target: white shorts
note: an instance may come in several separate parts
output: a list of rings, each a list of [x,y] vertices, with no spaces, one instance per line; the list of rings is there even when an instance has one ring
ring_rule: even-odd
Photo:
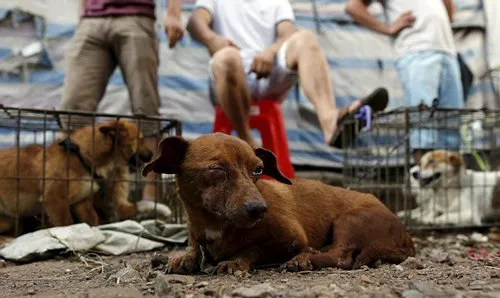
[[[280,101],[284,100],[291,89],[298,81],[298,76],[297,72],[288,68],[286,62],[286,54],[288,42],[284,42],[276,55],[272,71],[268,77],[260,79],[257,79],[255,73],[250,73],[250,66],[253,60],[244,61],[244,65],[247,83],[247,85],[254,100],[265,99],[272,99]],[[209,62],[210,88],[210,96],[214,105],[217,101],[214,90],[215,90],[215,81],[212,66],[212,58]]]

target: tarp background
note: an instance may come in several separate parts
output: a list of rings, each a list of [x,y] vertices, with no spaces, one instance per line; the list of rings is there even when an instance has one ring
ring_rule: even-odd
[[[0,5],[0,55],[0,69],[15,69],[11,72],[0,72],[0,103],[9,106],[53,109],[58,107],[64,78],[64,56],[65,50],[77,24],[77,0],[1,0]],[[312,2],[308,0],[292,0],[299,28],[314,30],[320,27],[320,41],[330,64],[338,106],[344,106],[359,96],[364,95],[379,86],[384,86],[390,90],[390,108],[401,107],[403,100],[403,94],[394,64],[394,55],[390,38],[377,34],[353,24],[351,20],[344,12],[345,0],[316,0],[319,14],[315,19]],[[191,138],[211,131],[214,114],[213,108],[208,98],[208,52],[186,34],[175,49],[169,51],[162,25],[167,0],[157,0],[158,34],[161,41],[160,49],[159,88],[162,102],[161,109],[162,116],[177,118],[184,122],[184,136]],[[481,75],[490,67],[499,65],[498,49],[499,23],[493,16],[499,13],[500,8],[497,0],[485,0],[485,4],[480,0],[455,0],[458,10],[453,24],[457,46],[476,77],[466,103],[468,107],[478,108],[482,107],[499,108],[500,104],[494,97],[491,82],[479,79]],[[292,160],[295,165],[307,165],[327,167],[341,167],[343,155],[340,151],[324,146],[322,135],[314,120],[314,109],[302,93],[293,90],[282,107],[284,113]],[[110,80],[106,94],[99,107],[100,112],[130,114],[128,94],[118,68]],[[17,61],[13,54],[39,40],[43,40],[43,52],[31,60],[31,64],[24,72],[14,67]],[[2,131],[0,137],[0,146],[12,146],[13,133]],[[186,22],[195,0],[184,0],[183,18]],[[376,4],[369,9],[380,19],[384,19],[380,6]],[[32,19],[26,14],[12,13],[14,8],[38,17]],[[487,52],[493,56],[487,59]]]

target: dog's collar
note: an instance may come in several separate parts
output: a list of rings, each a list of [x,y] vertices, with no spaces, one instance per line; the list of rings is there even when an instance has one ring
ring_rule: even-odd
[[[76,155],[83,167],[92,175],[94,179],[99,180],[103,178],[96,172],[96,171],[92,169],[92,167],[88,165],[81,154],[79,146],[70,139],[68,138],[59,143],[60,146],[66,150],[64,151],[70,152]]]

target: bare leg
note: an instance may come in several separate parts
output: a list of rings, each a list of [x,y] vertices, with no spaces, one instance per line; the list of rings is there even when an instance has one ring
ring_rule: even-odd
[[[355,110],[361,105],[361,100],[359,99],[350,104],[347,109],[341,111],[336,108],[333,86],[328,64],[324,54],[320,47],[318,39],[315,34],[309,31],[298,31],[289,38],[286,59],[288,68],[298,70],[300,83],[306,95],[316,108],[318,118],[324,137],[325,143],[330,143],[333,134],[337,129],[337,122],[341,114]]]
[[[159,177],[158,173],[150,172],[145,178],[145,182],[142,199],[145,200],[152,200],[150,201],[160,200],[158,191],[157,193],[158,185],[157,180]],[[145,137],[144,140],[144,146],[153,152],[156,152],[158,144],[158,141],[156,137]]]
[[[71,206],[71,209],[75,214],[80,223],[86,223],[92,226],[99,226],[99,219],[95,209],[94,208],[94,196],[92,195],[87,198],[76,203]]]
[[[136,214],[136,205],[128,200],[130,192],[130,185],[128,181],[128,167],[121,167],[117,169],[117,171],[114,178],[119,180],[111,184],[111,188],[112,200],[115,204],[117,211],[119,220],[132,219]]]
[[[70,211],[70,207],[67,194],[67,187],[65,187],[64,182],[54,182],[48,184],[44,192],[44,196],[45,200],[44,203],[46,212],[50,223],[52,227],[63,226],[67,226],[73,224],[73,220]]]
[[[230,47],[226,47],[214,54],[212,69],[215,81],[215,91],[218,102],[231,122],[239,137],[247,142],[252,146],[257,145],[251,134],[251,130],[249,124],[249,113],[252,99],[246,83],[244,70],[240,55],[237,49]]]
[[[16,238],[8,236],[0,235],[0,247],[3,244],[15,239]]]
[[[8,232],[13,228],[14,224],[12,219],[6,216],[0,215],[0,233],[3,233]]]

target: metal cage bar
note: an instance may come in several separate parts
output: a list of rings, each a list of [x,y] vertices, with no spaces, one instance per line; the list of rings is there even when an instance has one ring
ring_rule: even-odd
[[[349,147],[344,147],[343,174],[345,178],[344,187],[372,193],[377,196],[412,230],[486,227],[500,224],[500,162],[498,158],[500,154],[500,111],[480,109],[436,109],[421,107],[419,108],[405,108],[377,114],[369,131],[362,131]],[[423,153],[439,149],[446,150],[443,159],[436,156],[423,160],[417,165],[414,159],[414,152],[425,140],[429,140],[432,145],[425,149]],[[446,158],[457,155],[463,159],[465,163],[453,163]],[[458,147],[449,148],[450,140],[457,140]],[[421,178],[429,173],[433,173],[432,178]],[[437,165],[429,165],[429,160]],[[347,121],[344,125],[353,125]]]

